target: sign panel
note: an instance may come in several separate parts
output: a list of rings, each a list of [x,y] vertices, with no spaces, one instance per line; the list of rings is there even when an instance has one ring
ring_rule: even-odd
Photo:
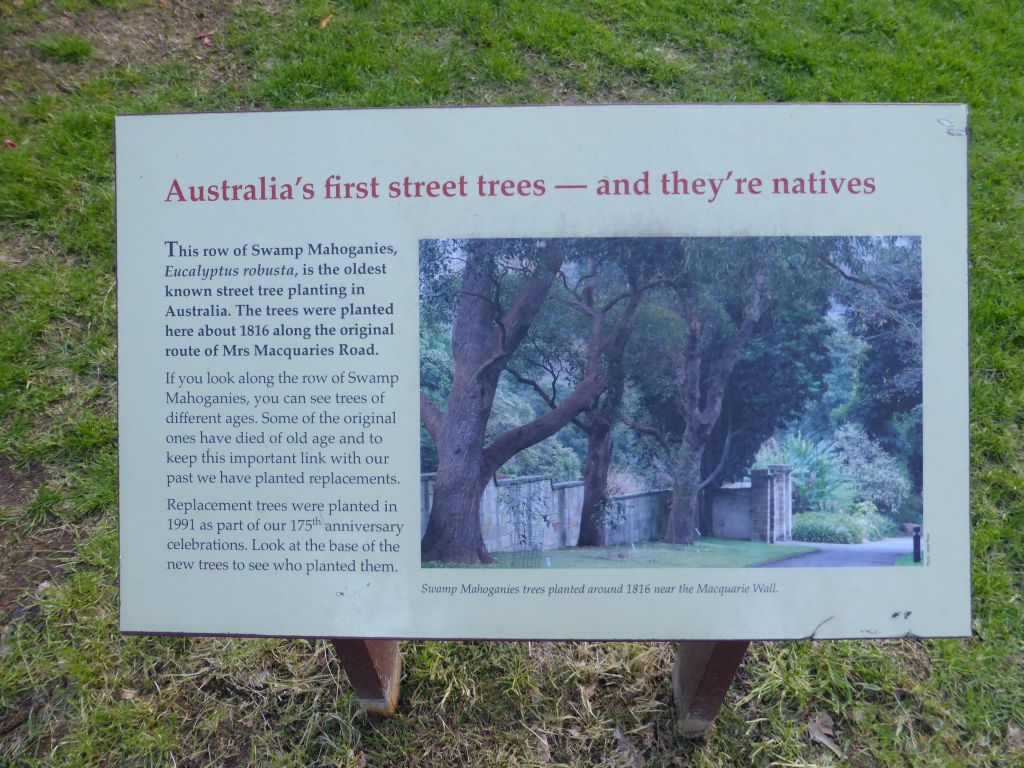
[[[969,634],[966,109],[959,105],[664,105],[386,110],[127,116],[117,118],[121,627],[125,632],[405,638],[680,639],[872,637]]]

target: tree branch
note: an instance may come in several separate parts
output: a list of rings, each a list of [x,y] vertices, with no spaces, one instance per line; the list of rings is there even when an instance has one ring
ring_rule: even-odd
[[[546,251],[519,292],[513,304],[503,318],[501,323],[505,330],[504,350],[510,355],[524,338],[555,278],[559,274],[565,258],[564,249],[558,240],[545,242],[544,249]]]
[[[721,456],[717,465],[708,477],[700,483],[698,490],[702,490],[707,487],[717,484],[726,467],[730,452],[733,435],[742,430],[733,431],[728,429]]]
[[[444,413],[429,399],[425,393],[421,389],[420,396],[420,414],[422,422],[435,443],[437,443],[441,424],[444,418]]]
[[[485,462],[489,467],[498,468],[518,452],[551,436],[574,417],[587,408],[594,398],[600,395],[605,386],[603,376],[598,372],[592,372],[577,385],[573,392],[554,408],[538,416],[528,423],[512,429],[499,436],[484,450]]]
[[[475,374],[480,377],[499,372],[526,336],[531,324],[539,312],[552,283],[558,274],[565,257],[564,249],[558,240],[546,242],[543,247],[546,252],[539,260],[526,282],[519,291],[512,305],[504,317],[496,319],[498,330],[498,337],[494,343],[492,355],[480,365]]]
[[[627,419],[623,419],[623,423],[633,429],[637,434],[650,437],[656,440],[663,449],[667,452],[671,451],[668,441],[664,433],[655,427],[650,425],[643,425]]]
[[[519,383],[531,387],[541,398],[550,409],[556,408],[557,404],[553,396],[549,396],[539,384],[534,380],[520,374],[510,367],[505,370]]]
[[[699,415],[701,424],[706,428],[713,427],[719,416],[727,382],[738,360],[743,347],[748,343],[761,316],[763,298],[767,290],[767,277],[763,269],[756,274],[754,289],[751,298],[745,306],[740,324],[736,334],[725,350],[711,365],[705,392],[705,404]]]
[[[687,329],[687,336],[683,351],[683,358],[676,373],[676,384],[683,416],[687,424],[695,421],[699,414],[701,366],[701,351],[702,327],[698,313],[692,299],[687,296],[684,300],[684,310]]]

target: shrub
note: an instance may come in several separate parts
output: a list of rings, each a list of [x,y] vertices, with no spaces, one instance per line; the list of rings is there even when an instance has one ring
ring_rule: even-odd
[[[870,439],[860,426],[846,423],[835,431],[833,442],[841,473],[848,478],[854,490],[854,501],[872,501],[881,512],[894,515],[911,495],[911,486],[905,469],[898,459],[889,454],[876,442]]]
[[[849,544],[861,543],[865,541],[876,541],[895,535],[898,531],[898,526],[887,517],[878,513],[871,502],[862,502],[856,505],[852,513],[832,513],[810,512],[793,515],[793,538],[802,541]]]
[[[874,508],[874,504],[870,502],[862,502],[855,505],[855,511],[850,518],[861,530],[865,540],[876,541],[898,534],[899,526],[888,517],[878,513]],[[862,508],[858,512],[856,508]]]
[[[923,509],[921,499],[919,495],[914,494],[907,498],[903,504],[894,512],[893,519],[898,523],[908,523],[921,524],[923,517]]]
[[[753,468],[765,468],[773,464],[786,464],[793,468],[794,506],[795,512],[844,512],[857,503],[872,503],[872,511],[892,516],[913,499],[910,481],[901,462],[868,437],[860,425],[846,424],[836,430],[831,440],[814,440],[797,433],[785,433],[767,440],[758,451]]]
[[[856,515],[862,515],[877,514],[878,512],[877,506],[871,501],[860,501],[853,504],[851,512]]]
[[[851,516],[839,513],[807,512],[793,516],[792,537],[800,541],[843,544],[862,543],[864,536],[861,528]]]

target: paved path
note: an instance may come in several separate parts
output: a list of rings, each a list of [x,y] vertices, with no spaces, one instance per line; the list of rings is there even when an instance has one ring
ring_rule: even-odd
[[[770,568],[793,567],[845,567],[868,566],[892,566],[899,555],[913,553],[913,537],[906,536],[859,544],[834,544],[803,542],[792,542],[816,547],[819,551],[795,556],[765,564],[759,567]]]

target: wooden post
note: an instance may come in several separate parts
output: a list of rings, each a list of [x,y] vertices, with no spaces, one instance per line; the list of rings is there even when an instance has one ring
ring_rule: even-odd
[[[399,694],[402,662],[398,642],[391,640],[349,639],[331,639],[332,643],[341,664],[357,696],[360,705],[373,714],[389,717],[395,713]]]
[[[722,704],[750,641],[684,641],[678,643],[672,678],[673,692],[676,704],[676,727],[682,735],[690,737],[703,736],[709,731]]]

